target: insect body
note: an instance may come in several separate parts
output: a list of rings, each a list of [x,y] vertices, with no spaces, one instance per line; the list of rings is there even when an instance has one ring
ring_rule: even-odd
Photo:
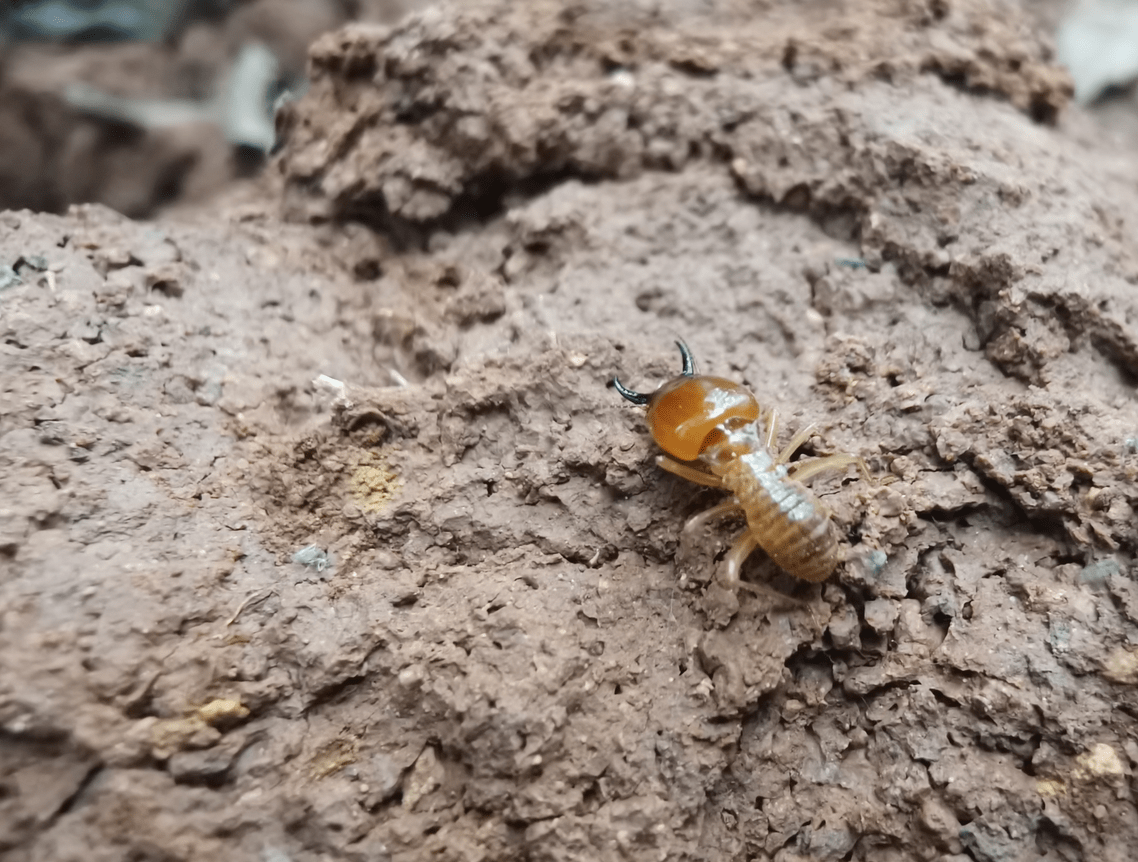
[[[772,408],[764,413],[754,395],[741,385],[720,377],[697,375],[691,354],[684,342],[678,342],[683,362],[682,373],[649,395],[632,392],[614,378],[613,385],[625,399],[647,408],[647,423],[654,440],[667,453],[656,458],[658,466],[693,482],[730,491],[732,496],[716,506],[689,519],[684,532],[697,530],[713,518],[739,511],[744,512],[748,527],[729,549],[719,580],[723,587],[736,591],[741,584],[740,573],[743,562],[757,546],[762,548],[780,568],[801,579],[819,583],[832,573],[840,559],[837,530],[828,512],[802,483],[819,472],[856,465],[867,480],[872,481],[863,458],[842,454],[789,463],[789,459],[814,431],[813,424],[799,431],[781,451],[774,453],[779,414]]]

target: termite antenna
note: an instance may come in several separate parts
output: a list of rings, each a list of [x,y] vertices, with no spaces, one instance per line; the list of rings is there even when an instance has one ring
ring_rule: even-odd
[[[618,378],[614,377],[612,382],[614,387],[623,398],[639,406],[644,406],[648,404],[650,396],[633,391],[628,389],[622,385]]]
[[[693,376],[695,373],[695,362],[690,350],[684,341],[677,339],[676,343],[680,350],[683,363],[683,367],[681,372],[681,376]]]

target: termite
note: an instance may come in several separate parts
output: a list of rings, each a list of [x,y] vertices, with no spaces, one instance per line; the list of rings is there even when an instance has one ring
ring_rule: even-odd
[[[696,483],[729,491],[732,495],[723,502],[688,519],[683,531],[693,533],[715,518],[742,511],[748,526],[731,546],[718,579],[723,588],[733,591],[748,585],[740,579],[742,564],[758,546],[781,568],[799,579],[816,583],[827,579],[841,560],[838,531],[829,512],[802,483],[821,472],[856,466],[867,481],[874,482],[863,459],[846,453],[790,462],[791,458],[816,429],[813,423],[802,429],[776,454],[775,449],[779,415],[773,407],[764,412],[755,396],[742,385],[724,378],[697,374],[692,354],[685,343],[677,340],[683,362],[681,374],[647,395],[628,390],[615,376],[612,383],[621,396],[638,406],[647,406],[647,426],[653,438],[665,454],[657,456],[656,463],[665,470]]]

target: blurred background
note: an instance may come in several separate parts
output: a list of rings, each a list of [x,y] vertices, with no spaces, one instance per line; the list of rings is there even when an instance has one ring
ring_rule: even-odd
[[[0,208],[61,212],[71,203],[99,202],[133,218],[151,217],[161,208],[202,204],[237,180],[257,177],[273,150],[273,111],[280,101],[304,94],[306,46],[318,35],[353,20],[389,24],[428,0],[0,0]],[[1073,3],[1043,2],[1035,8],[1042,27],[1054,36],[1057,59],[1071,70],[1079,103],[1090,107],[1110,134],[1138,142],[1138,0],[1079,0]]]
[[[136,219],[153,216],[159,207],[204,202],[235,179],[257,175],[273,145],[273,109],[279,100],[303,93],[307,45],[320,34],[350,21],[392,22],[417,5],[416,0],[0,0],[0,208],[61,212],[71,203],[100,202]]]

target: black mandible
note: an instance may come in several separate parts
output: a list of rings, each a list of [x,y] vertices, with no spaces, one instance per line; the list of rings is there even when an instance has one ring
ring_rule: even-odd
[[[612,382],[614,387],[623,398],[639,406],[646,406],[652,396],[633,391],[622,385],[618,378],[614,377]],[[682,359],[682,365],[681,376],[693,376],[695,372],[695,362],[690,350],[683,340],[675,340],[680,350]]]

